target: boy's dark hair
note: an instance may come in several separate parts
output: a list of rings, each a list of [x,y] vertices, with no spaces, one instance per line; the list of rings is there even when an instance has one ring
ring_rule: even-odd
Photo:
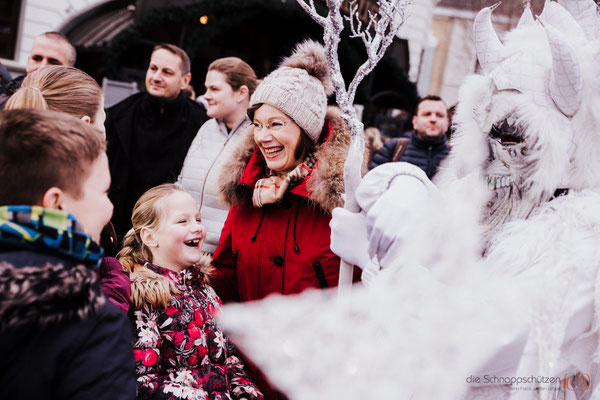
[[[446,107],[447,108],[446,104],[441,97],[440,97],[436,95],[428,95],[420,99],[415,108],[414,113],[413,115],[417,115],[419,107],[421,103],[428,100],[431,101],[441,101]]]
[[[52,187],[57,187],[77,198],[81,195],[83,182],[90,173],[91,165],[106,148],[106,143],[97,130],[89,124],[66,114],[46,110],[18,109],[0,113],[0,205],[41,205],[44,193]]]

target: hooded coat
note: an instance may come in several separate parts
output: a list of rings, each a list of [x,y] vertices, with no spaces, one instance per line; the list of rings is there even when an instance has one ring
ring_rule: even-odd
[[[102,295],[94,271],[70,259],[39,251],[6,248],[0,247],[0,355],[0,399],[79,399],[133,400],[135,396],[135,380],[131,340],[131,332],[126,316]]]
[[[224,301],[247,301],[261,299],[272,293],[288,295],[298,293],[309,288],[328,288],[337,286],[340,260],[330,249],[330,221],[333,208],[343,206],[342,194],[344,190],[343,168],[350,141],[349,130],[336,109],[329,108],[320,140],[316,148],[317,162],[312,170],[299,184],[288,189],[280,202],[255,208],[251,200],[254,186],[258,180],[265,177],[266,164],[262,154],[254,142],[252,129],[248,130],[243,141],[223,165],[221,180],[221,194],[224,201],[231,207],[213,258],[213,266],[217,269],[211,279],[211,284]]]

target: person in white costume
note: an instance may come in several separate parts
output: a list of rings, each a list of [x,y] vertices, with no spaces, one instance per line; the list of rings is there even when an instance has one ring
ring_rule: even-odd
[[[599,275],[600,267],[600,117],[600,26],[596,4],[590,0],[548,1],[537,21],[527,7],[517,27],[500,41],[491,24],[492,6],[481,10],[474,23],[474,40],[483,74],[469,77],[461,88],[455,120],[456,132],[450,157],[433,184],[418,169],[403,163],[384,164],[367,174],[355,194],[362,211],[358,215],[336,208],[332,222],[332,249],[342,258],[363,268],[363,281],[370,283],[367,290],[355,289],[351,295],[336,302],[313,293],[293,299],[272,298],[251,307],[225,308],[225,322],[237,344],[293,399],[341,398],[456,399],[468,398],[561,399],[600,398],[598,335],[600,307]]]
[[[252,125],[246,113],[251,96],[258,84],[255,72],[247,63],[236,57],[227,57],[213,61],[209,66],[205,81],[206,92],[203,96],[207,103],[207,115],[212,118],[201,126],[188,151],[178,181],[194,198],[200,206],[203,222],[207,230],[207,236],[201,249],[206,252],[214,254],[229,208],[218,200],[220,164],[236,146],[245,131]]]

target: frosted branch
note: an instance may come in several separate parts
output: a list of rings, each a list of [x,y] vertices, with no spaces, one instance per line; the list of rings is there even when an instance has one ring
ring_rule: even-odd
[[[327,19],[319,14],[316,9],[314,4],[314,0],[297,0],[298,3],[312,19],[320,25],[325,28],[327,24]]]
[[[336,96],[337,103],[342,113],[342,117],[349,127],[351,135],[351,142],[344,168],[344,178],[346,198],[345,208],[354,212],[360,211],[354,195],[361,179],[361,169],[364,150],[363,125],[358,118],[353,105],[355,95],[359,84],[376,66],[393,40],[398,30],[404,21],[404,10],[410,0],[378,0],[379,12],[374,14],[368,9],[368,22],[364,28],[358,12],[358,6],[355,0],[349,4],[349,15],[342,17],[341,10],[342,0],[325,0],[329,11],[326,18],[318,14],[313,0],[297,0],[298,4],[324,29],[324,42],[330,73]],[[347,89],[343,78],[339,62],[338,49],[341,33],[344,28],[344,20],[348,21],[351,33],[350,37],[361,39],[367,51],[367,59],[358,69]],[[352,276],[352,267],[343,261],[340,271],[339,286],[340,293],[348,291],[351,286]]]

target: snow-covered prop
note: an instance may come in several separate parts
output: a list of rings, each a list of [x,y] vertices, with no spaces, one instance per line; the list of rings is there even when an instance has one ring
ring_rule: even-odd
[[[327,16],[320,15],[316,8],[313,0],[297,0],[298,4],[324,29],[324,43],[337,103],[342,112],[342,117],[350,128],[351,142],[344,168],[345,200],[345,208],[354,212],[359,210],[354,194],[361,180],[361,171],[364,150],[363,125],[358,116],[353,104],[356,91],[360,83],[376,66],[393,40],[404,20],[404,10],[408,4],[409,0],[378,0],[378,13],[373,13],[368,9],[368,25],[363,26],[358,11],[359,5],[354,1],[349,2],[349,16],[342,16],[341,10],[344,0],[325,0],[328,11]],[[358,69],[354,77],[347,87],[342,76],[339,60],[338,48],[344,26],[344,19],[350,24],[351,38],[361,38],[367,53],[367,59]],[[353,267],[342,260],[340,270],[338,287],[341,294],[349,291],[352,280]]]
[[[273,298],[254,305],[225,308],[225,322],[238,343],[292,399],[347,398],[544,398],[600,398],[598,344],[600,240],[600,128],[598,14],[592,0],[549,2],[536,20],[526,8],[517,28],[498,39],[490,20],[493,8],[482,9],[475,22],[474,36],[483,75],[470,77],[463,85],[455,118],[457,131],[451,155],[439,181],[439,190],[429,189],[430,197],[412,203],[412,210],[392,210],[380,220],[372,221],[370,211],[394,188],[395,176],[409,176],[425,181],[401,163],[379,167],[366,176],[357,191],[357,199],[370,226],[372,242],[375,230],[394,238],[379,259],[389,260],[367,290],[356,290],[351,297],[337,303],[321,294],[308,294],[291,299]],[[499,378],[486,383],[485,375]]]

